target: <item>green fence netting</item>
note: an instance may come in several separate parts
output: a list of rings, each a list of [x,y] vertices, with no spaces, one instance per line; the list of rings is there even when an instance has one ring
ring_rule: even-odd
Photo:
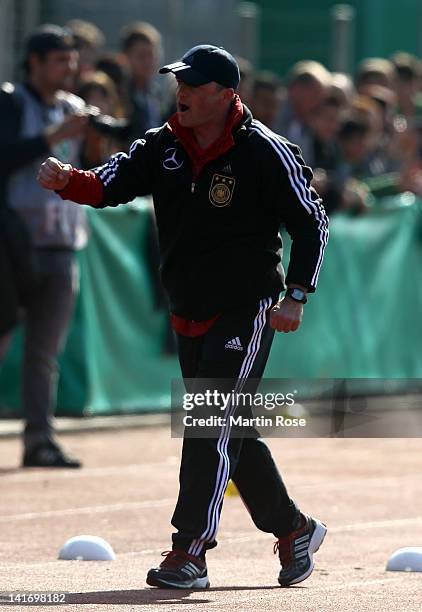
[[[309,298],[302,326],[295,334],[277,334],[266,372],[266,377],[321,378],[394,378],[405,387],[405,380],[422,378],[420,315],[422,311],[422,203],[410,194],[377,201],[369,215],[355,218],[339,214],[331,220],[331,233],[317,293]],[[58,414],[80,415],[169,409],[170,379],[180,377],[177,360],[165,352],[166,313],[155,306],[148,267],[145,260],[145,238],[151,218],[146,204],[142,200],[138,204],[100,211],[87,210],[92,230],[89,246],[79,254],[81,273],[81,289],[65,352],[61,359],[61,375],[58,394]],[[18,330],[0,373],[0,415],[19,415],[19,375],[21,355],[21,334]],[[285,257],[289,250],[287,241]]]

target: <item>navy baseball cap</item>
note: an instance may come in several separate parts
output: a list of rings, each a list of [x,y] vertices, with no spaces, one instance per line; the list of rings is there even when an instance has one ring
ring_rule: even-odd
[[[194,87],[206,84],[210,82],[216,82],[224,87],[229,88],[237,89],[240,80],[239,69],[238,65],[234,57],[223,48],[210,45],[198,45],[187,51],[179,61],[162,67],[159,71],[162,74],[171,72],[182,81]]]

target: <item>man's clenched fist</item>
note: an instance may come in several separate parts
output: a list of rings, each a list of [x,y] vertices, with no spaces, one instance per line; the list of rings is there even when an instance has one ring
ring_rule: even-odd
[[[43,188],[53,190],[62,190],[67,186],[73,167],[69,164],[64,164],[54,157],[50,157],[41,165],[37,179],[39,183]]]

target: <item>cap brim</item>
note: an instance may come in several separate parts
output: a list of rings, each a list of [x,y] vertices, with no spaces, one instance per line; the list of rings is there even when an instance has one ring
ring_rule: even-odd
[[[159,73],[163,74],[171,72],[179,79],[187,84],[195,87],[203,85],[212,81],[207,77],[193,69],[190,65],[186,64],[183,62],[177,62],[172,64],[167,65],[160,68]]]

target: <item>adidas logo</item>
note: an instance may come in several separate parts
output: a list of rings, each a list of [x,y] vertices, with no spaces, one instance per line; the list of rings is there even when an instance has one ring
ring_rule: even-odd
[[[227,164],[227,165],[223,167],[222,172],[223,172],[227,173],[232,174],[232,169],[230,164]]]
[[[243,347],[238,336],[229,341],[225,344],[225,348],[229,349],[233,349],[243,351]]]

